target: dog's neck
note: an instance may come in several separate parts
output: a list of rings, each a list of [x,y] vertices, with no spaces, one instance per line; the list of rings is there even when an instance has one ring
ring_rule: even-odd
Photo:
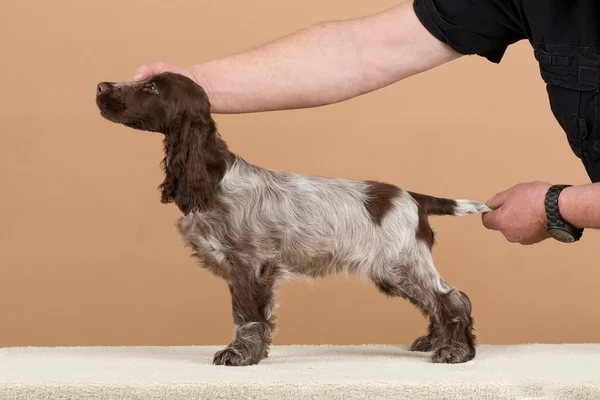
[[[165,154],[163,165],[166,173],[162,188],[162,203],[174,202],[185,215],[190,212],[205,211],[212,207],[217,199],[221,180],[234,161],[236,157],[229,149],[216,130],[213,120],[200,124],[197,129],[194,125],[185,133],[181,131],[165,134],[164,146]]]
[[[203,155],[208,173],[211,178],[211,183],[215,190],[218,186],[224,175],[235,159],[235,155],[229,150],[227,145],[215,129],[210,135],[207,142],[202,149]]]

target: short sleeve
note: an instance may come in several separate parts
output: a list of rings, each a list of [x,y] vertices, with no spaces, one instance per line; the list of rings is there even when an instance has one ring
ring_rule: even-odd
[[[414,9],[417,17],[426,29],[435,37],[446,44],[459,53],[466,55],[479,55],[495,63],[500,63],[508,46],[526,37],[517,6],[513,0],[414,0]]]

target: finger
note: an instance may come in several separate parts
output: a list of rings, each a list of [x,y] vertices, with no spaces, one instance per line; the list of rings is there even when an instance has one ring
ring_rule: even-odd
[[[516,244],[520,244],[522,243],[522,239],[519,238],[521,237],[516,236],[512,233],[503,233],[505,238],[509,243]]]
[[[482,215],[482,222],[485,228],[492,230],[500,230],[499,210],[496,210],[492,211]]]
[[[145,64],[139,67],[136,71],[134,75],[134,80],[142,80],[147,78],[153,75],[161,73],[166,71],[170,69],[170,66],[166,63],[161,61],[157,61],[149,64]]]
[[[541,240],[540,238],[534,237],[526,237],[519,240],[518,241],[519,244],[525,246],[531,246],[540,242]]]
[[[550,235],[545,232],[543,233],[538,234],[540,235],[531,236],[521,240],[520,244],[527,246],[536,244],[550,238]]]
[[[134,76],[134,80],[138,81],[146,78],[151,75],[151,72],[149,66],[145,65],[141,65],[135,72]]]
[[[511,188],[497,194],[486,202],[487,206],[491,208],[492,209],[496,209],[502,206],[510,193],[512,188]]]

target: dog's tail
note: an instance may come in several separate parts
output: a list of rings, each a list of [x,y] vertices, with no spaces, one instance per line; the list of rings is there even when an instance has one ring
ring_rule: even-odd
[[[461,216],[475,214],[483,214],[492,211],[485,203],[473,200],[457,199],[448,199],[435,197],[411,192],[409,193],[417,203],[421,211],[428,215],[444,215]]]

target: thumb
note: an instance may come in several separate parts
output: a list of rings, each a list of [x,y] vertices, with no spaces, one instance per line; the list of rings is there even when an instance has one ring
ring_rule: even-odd
[[[152,70],[146,65],[141,65],[135,72],[134,76],[134,80],[139,81],[137,80],[142,80],[148,77],[152,74]]]
[[[499,223],[500,215],[499,217],[500,210],[495,210],[493,211],[492,211],[482,215],[482,222],[485,228],[492,230],[499,230]]]
[[[502,206],[506,200],[512,188],[511,188],[497,194],[493,197],[486,202],[488,203],[486,203],[488,207],[494,210]]]
[[[142,80],[147,78],[153,75],[157,74],[174,69],[174,67],[168,63],[163,61],[156,61],[151,63],[141,65],[136,71],[134,75],[134,80]]]

